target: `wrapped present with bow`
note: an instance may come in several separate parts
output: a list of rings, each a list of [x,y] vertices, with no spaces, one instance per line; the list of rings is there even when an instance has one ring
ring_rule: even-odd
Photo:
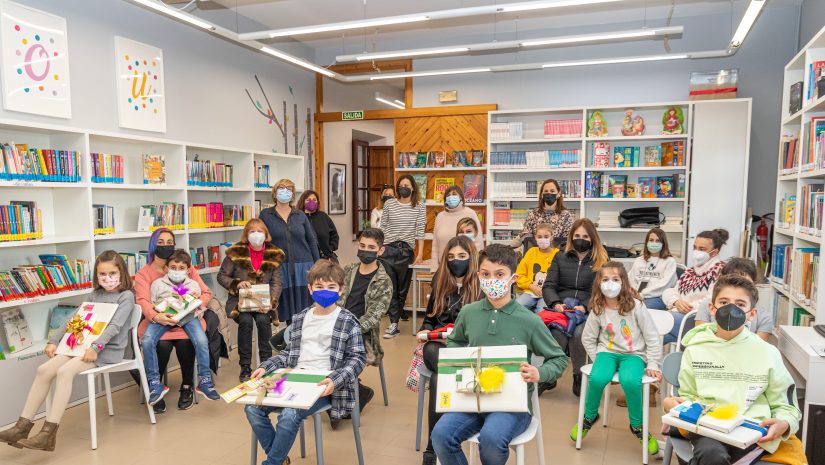
[[[103,331],[111,320],[118,307],[118,304],[84,302],[78,308],[77,312],[67,321],[66,331],[57,347],[56,354],[70,356],[82,356],[85,352]]]
[[[251,379],[220,395],[228,403],[235,402],[252,405],[304,409],[310,408],[321,396],[327,386],[318,384],[329,376],[329,372],[324,371],[283,369],[268,374],[258,379]]]
[[[758,420],[745,417],[738,413],[738,406],[734,404],[717,404],[709,402],[703,402],[685,401],[672,409],[662,417],[662,423],[677,428],[682,432],[699,434],[739,448],[744,449],[755,443],[767,434],[767,429],[761,427]]]
[[[238,309],[241,312],[260,312],[264,313],[272,310],[272,303],[270,293],[270,289],[268,284],[257,284],[247,288],[242,288],[238,289],[238,298],[239,296]]]
[[[472,412],[476,413],[497,412],[529,412],[528,404],[527,385],[520,375],[520,364],[527,361],[527,348],[523,345],[512,346],[495,346],[452,348],[444,348],[439,351],[438,371],[437,412]]]
[[[168,314],[175,322],[179,322],[184,318],[191,313],[199,309],[202,305],[202,301],[189,293],[189,289],[182,284],[173,286],[172,291],[158,302],[154,307],[158,312]]]

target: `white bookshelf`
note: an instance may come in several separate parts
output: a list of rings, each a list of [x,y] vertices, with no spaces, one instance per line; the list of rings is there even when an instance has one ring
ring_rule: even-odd
[[[808,126],[813,116],[825,116],[825,95],[808,101],[809,64],[825,60],[825,27],[812,38],[784,68],[782,99],[780,136],[799,136],[800,160],[805,156],[810,140],[806,139],[804,128]],[[782,147],[780,147],[777,159],[776,219],[773,245],[788,244],[794,249],[801,248],[819,249],[821,257],[823,238],[823,232],[821,228],[817,230],[806,230],[800,226],[799,221],[802,215],[800,204],[803,186],[825,182],[825,169],[812,169],[798,166],[789,172],[782,169]],[[825,299],[821,298],[821,291],[825,282],[825,273],[821,265],[815,278],[820,297],[815,300],[794,288],[793,278],[791,285],[786,284],[771,275],[772,287],[777,293],[777,298],[788,299],[788,310],[786,318],[776,321],[777,325],[792,325],[794,321],[794,308],[800,308],[813,316],[818,323],[825,323]],[[795,195],[797,199],[793,224],[786,225],[779,222],[782,217],[779,204],[785,195]],[[799,81],[803,82],[802,108],[790,115],[790,86]]]

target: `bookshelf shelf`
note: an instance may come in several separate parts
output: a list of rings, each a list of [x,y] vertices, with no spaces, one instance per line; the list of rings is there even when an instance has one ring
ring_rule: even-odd
[[[686,166],[655,166],[651,167],[643,166],[638,167],[607,167],[603,168],[597,167],[588,167],[584,169],[587,171],[614,172],[659,171],[686,171]]]
[[[825,110],[825,96],[822,96],[811,102],[802,110],[803,113],[807,113],[821,111]]]
[[[785,228],[775,227],[774,230],[777,233],[787,237],[793,237],[794,235],[794,231],[790,228]]]
[[[822,243],[822,237],[799,232],[798,232],[793,236],[803,241],[818,245]]]
[[[584,138],[588,142],[611,142],[629,140],[627,141],[661,140],[684,140],[690,137],[686,134],[665,135],[659,134],[657,135],[626,136],[589,137]]]
[[[27,247],[47,245],[72,243],[77,242],[89,242],[89,236],[83,235],[72,235],[70,236],[58,236],[44,237],[44,239],[24,241],[14,241],[0,242],[0,248]]]
[[[188,229],[188,233],[190,234],[211,233],[216,232],[239,231],[245,228],[242,226],[228,226],[230,227],[207,228]]]
[[[201,275],[217,273],[221,267],[217,266],[219,267],[209,267],[203,268],[198,270],[198,273]]]
[[[256,187],[254,192],[258,192],[271,193],[272,189],[271,187],[267,188],[263,187]]]
[[[151,231],[131,231],[127,232],[116,232],[115,234],[101,235],[94,236],[94,241],[104,241],[125,239],[146,238],[150,237],[152,233]]]
[[[489,230],[516,230],[521,231],[523,228],[523,224],[522,224],[514,223],[516,224],[504,225],[496,225],[488,227]]]
[[[582,137],[570,137],[566,138],[541,138],[519,139],[497,140],[491,140],[489,144],[493,145],[522,144],[547,144],[558,143],[581,142]]]
[[[477,167],[456,167],[448,166],[450,167],[430,168],[395,168],[395,172],[439,172],[462,171],[487,171],[487,166]]]
[[[185,190],[196,192],[249,192],[252,188],[236,187],[219,187],[215,186],[211,187],[197,186],[187,186]],[[264,189],[265,191],[269,191],[269,189]]]
[[[91,289],[79,289],[81,290],[68,291],[55,294],[51,294],[23,299],[0,302],[0,309],[9,308],[19,306],[53,301],[73,297],[86,295],[91,292]]]
[[[798,124],[800,121],[801,115],[802,117],[803,110],[800,110],[795,113],[791,115],[784,119],[783,118],[782,124],[783,126],[787,125]]]
[[[802,179],[818,178],[825,177],[825,169],[821,169],[817,170],[803,171],[799,173],[799,178]]]
[[[427,199],[424,204],[429,207],[443,207],[445,202],[439,202],[433,199]],[[487,201],[479,203],[467,203],[463,204],[468,207],[482,207],[487,205]]]
[[[584,201],[587,202],[685,202],[686,198],[585,198]]]
[[[798,179],[798,173],[793,173],[791,174],[779,175],[778,178],[779,181],[787,182],[790,181],[797,181]]]
[[[46,354],[44,350],[47,340],[43,339],[32,342],[34,343],[29,347],[20,351],[15,352],[6,354],[5,356],[7,360],[20,360],[38,356]]]
[[[581,172],[582,168],[578,167],[572,168],[562,168],[540,167],[512,167],[510,168],[492,168],[487,171],[490,173],[546,173]]]
[[[91,183],[91,189],[105,189],[128,190],[156,191],[163,190],[173,190],[182,191],[188,188],[185,186],[164,185],[156,184],[126,184],[104,183]]]
[[[55,182],[33,181],[0,181],[0,188],[27,188],[50,189],[77,188],[86,188],[90,184],[83,182],[77,182],[73,183],[67,182]]]

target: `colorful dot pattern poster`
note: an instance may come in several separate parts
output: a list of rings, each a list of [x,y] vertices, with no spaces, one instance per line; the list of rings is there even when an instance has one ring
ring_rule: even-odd
[[[2,83],[3,107],[8,110],[64,118],[71,118],[71,100],[69,70],[68,40],[66,22],[64,18],[11,2],[3,1],[0,5],[0,38],[2,42]]]
[[[115,36],[115,51],[117,82],[117,98],[119,121],[119,127],[156,132],[166,132],[166,122],[163,59],[162,49],[121,37]]]

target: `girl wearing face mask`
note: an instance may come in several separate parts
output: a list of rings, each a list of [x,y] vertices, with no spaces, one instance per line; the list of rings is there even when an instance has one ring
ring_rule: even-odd
[[[384,205],[386,201],[392,198],[395,198],[395,192],[393,186],[388,185],[384,185],[381,194],[381,198],[379,202],[379,206],[373,209],[371,213],[370,223],[370,227],[373,228],[380,229],[381,225],[381,217],[383,213]]]
[[[253,325],[257,327],[257,340],[259,355],[259,362],[272,357],[272,349],[268,341],[272,335],[272,324],[279,325],[276,311],[281,294],[282,280],[281,264],[284,260],[284,252],[273,244],[265,224],[259,219],[250,219],[245,226],[240,241],[226,250],[226,255],[217,274],[217,282],[228,291],[226,309],[230,317],[238,323],[238,349],[240,368],[240,382],[248,381],[251,373],[252,353],[252,337]],[[239,290],[258,284],[265,284],[269,286],[270,308],[262,308],[258,311],[246,311],[242,312],[238,311]]]
[[[720,251],[729,238],[729,233],[723,229],[716,229],[711,231],[704,231],[698,234],[694,242],[692,254],[692,266],[686,270],[678,280],[675,286],[664,291],[662,295],[662,299],[675,318],[674,326],[669,334],[665,336],[665,343],[673,342],[677,340],[679,328],[684,315],[695,309],[697,305],[709,298],[712,291],[712,286],[717,280],[725,263],[719,256]]]
[[[463,218],[458,222],[455,235],[458,236],[464,236],[473,241],[480,236],[483,243],[483,236],[478,229],[477,223],[478,219],[477,215],[473,217],[467,217]]]
[[[547,272],[558,250],[555,246],[552,236],[552,227],[545,223],[537,226],[535,236],[537,246],[529,249],[519,264],[516,272],[518,276],[517,285],[520,293],[516,299],[519,304],[536,313],[544,309],[546,305],[542,296],[542,286],[545,280]]]
[[[663,310],[667,307],[661,297],[665,290],[673,287],[676,282],[676,262],[669,250],[668,242],[665,232],[659,228],[652,228],[647,233],[644,242],[645,246],[642,256],[636,258],[629,273],[630,285],[640,293],[647,308]]]
[[[433,277],[432,288],[427,306],[427,312],[418,334],[419,341],[424,343],[422,354],[424,365],[433,372],[437,372],[438,354],[440,348],[445,347],[446,339],[440,338],[430,340],[429,335],[431,331],[445,327],[450,324],[454,324],[462,307],[484,297],[477,277],[478,267],[478,251],[469,237],[457,236],[447,241],[445,249],[441,256],[439,270]],[[431,432],[441,415],[435,412],[437,401],[437,376],[430,379],[430,387],[428,417],[428,431]],[[430,439],[424,453],[424,465],[435,464],[435,453]]]
[[[294,316],[312,304],[307,281],[308,271],[320,257],[317,237],[307,216],[301,209],[291,207],[295,194],[295,185],[290,179],[281,179],[273,187],[273,199],[276,203],[274,207],[266,208],[258,216],[265,224],[271,238],[271,243],[285,254],[284,260],[281,264],[282,286],[278,309],[278,319],[289,324]]]
[[[514,240],[513,247],[520,247],[526,237],[535,237],[536,227],[540,224],[549,224],[552,229],[553,240],[566,238],[573,227],[574,217],[564,205],[564,197],[559,184],[555,179],[547,179],[542,183],[538,193],[538,206],[530,211],[521,232]]]
[[[548,308],[560,312],[567,310],[587,312],[596,272],[609,260],[593,222],[587,218],[582,218],[573,223],[564,249],[554,256],[542,288],[542,295]],[[579,396],[581,387],[581,368],[586,362],[586,354],[581,342],[583,325],[579,324],[569,335],[557,328],[552,328],[551,332],[559,345],[569,353],[573,364],[573,381],[572,390],[575,396]],[[548,390],[551,386],[539,386]]]
[[[588,356],[594,361],[588,383],[585,401],[585,413],[581,432],[575,424],[571,430],[570,438],[575,441],[580,433],[584,437],[598,419],[602,393],[618,370],[618,378],[627,399],[630,430],[639,441],[647,445],[649,455],[658,454],[659,448],[656,440],[651,433],[645,438],[642,431],[643,415],[642,380],[645,375],[661,379],[660,365],[662,354],[662,347],[657,328],[636,291],[630,286],[628,276],[623,265],[618,262],[607,262],[599,270],[594,281],[589,308],[590,314],[584,326],[582,342]]]
[[[432,252],[432,257],[436,257],[431,262],[431,271],[434,272],[438,270],[440,261],[436,258],[441,256],[445,245],[456,233],[458,223],[465,218],[474,219],[475,226],[477,231],[482,230],[476,212],[470,207],[464,205],[464,197],[462,189],[457,186],[449,186],[444,193],[444,211],[438,213],[435,219],[433,231]],[[483,249],[484,245],[480,234],[475,234],[472,239],[477,249],[479,250]]]
[[[115,313],[100,335],[86,348],[81,356],[58,355],[57,351],[66,332],[66,325],[55,332],[46,345],[44,350],[48,360],[37,368],[36,375],[19,418],[15,426],[0,433],[0,441],[15,447],[54,452],[58,427],[71,396],[74,377],[85,370],[122,362],[129,339],[132,315],[135,310],[135,298],[126,265],[119,253],[108,250],[101,253],[95,261],[93,275],[93,291],[87,300],[93,302],[117,304]],[[51,390],[53,395],[50,409],[47,413],[44,425],[39,432],[29,437],[33,424],[34,417]],[[142,385],[144,393],[149,396],[145,381]]]
[[[312,190],[306,190],[299,198],[296,205],[296,208],[303,211],[308,217],[317,238],[319,248],[320,258],[329,259],[337,262],[337,257],[336,252],[339,245],[339,236],[335,225],[329,216],[324,212],[320,210],[320,204],[317,193]]]

